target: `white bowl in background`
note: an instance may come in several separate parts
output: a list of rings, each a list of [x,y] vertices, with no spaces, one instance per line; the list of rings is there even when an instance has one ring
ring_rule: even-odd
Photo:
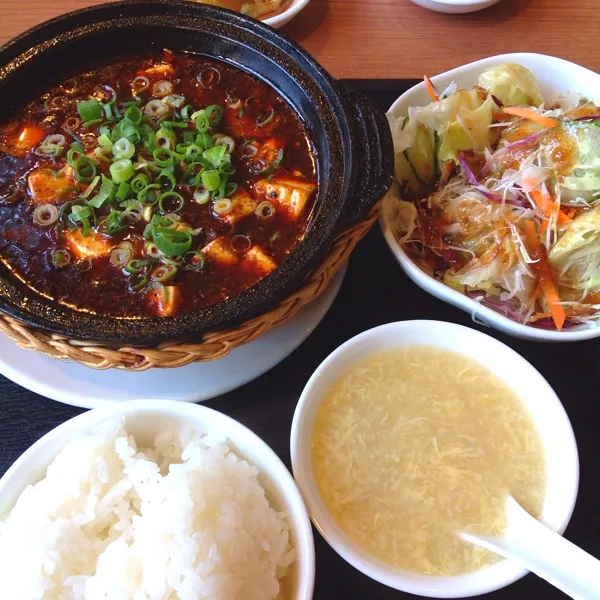
[[[389,204],[384,203],[380,219],[380,223],[387,243],[406,274],[418,285],[431,294],[470,313],[474,320],[510,335],[527,340],[561,342],[586,340],[600,336],[600,324],[578,325],[562,331],[545,330],[532,327],[516,322],[490,308],[485,306],[435,279],[415,264],[405,252],[390,229],[387,216],[389,212]],[[486,58],[452,70],[432,78],[433,82],[439,89],[443,89],[452,82],[463,88],[472,88],[477,82],[478,76],[488,68],[508,62],[519,63],[532,71],[536,78],[546,101],[551,103],[561,92],[576,91],[600,105],[600,75],[583,67],[559,58],[534,53],[513,53]],[[421,82],[400,96],[391,107],[389,112],[398,115],[407,115],[409,107],[429,104],[430,100],[425,84]]]
[[[453,14],[461,14],[473,12],[485,9],[499,2],[501,0],[412,0],[412,2],[424,8],[438,12]]]
[[[477,572],[458,576],[444,577],[420,575],[395,568],[373,557],[347,536],[329,513],[319,494],[312,470],[311,455],[311,437],[317,411],[323,398],[334,382],[355,362],[381,351],[412,345],[430,345],[459,352],[477,361],[502,379],[521,398],[538,430],[546,455],[547,485],[541,521],[562,535],[571,517],[577,496],[579,481],[579,460],[573,431],[565,410],[549,384],[535,368],[512,349],[495,339],[470,328],[439,321],[404,321],[384,325],[364,332],[351,339],[328,356],[311,377],[303,391],[294,415],[291,436],[291,455],[294,475],[315,526],[337,553],[361,572],[386,585],[408,593],[437,598],[462,598],[491,592],[515,582],[529,572],[517,563],[503,560]]]
[[[83,413],[58,426],[40,439],[19,457],[0,480],[0,516],[4,516],[10,511],[25,488],[40,481],[45,475],[47,468],[66,444],[85,435],[95,427],[108,420],[119,417],[125,417],[125,426],[128,432],[134,435],[139,445],[150,445],[157,434],[170,427],[186,425],[204,431],[218,431],[226,436],[228,445],[242,458],[255,465],[260,471],[259,482],[267,492],[271,505],[277,510],[286,512],[292,528],[290,538],[297,553],[293,600],[312,600],[315,572],[315,560],[314,543],[309,517],[301,496],[291,475],[283,463],[271,448],[253,432],[237,421],[219,412],[200,405],[161,400],[132,400]]]
[[[291,0],[289,6],[283,11],[271,17],[262,20],[262,22],[277,29],[281,28],[287,24],[308,4],[310,0]]]

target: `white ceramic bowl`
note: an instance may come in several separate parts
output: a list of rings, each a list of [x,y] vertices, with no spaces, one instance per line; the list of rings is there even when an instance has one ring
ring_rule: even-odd
[[[519,338],[531,340],[559,342],[577,341],[600,337],[600,325],[578,325],[562,331],[544,330],[520,324],[436,280],[424,271],[409,258],[395,238],[388,225],[389,205],[384,204],[380,221],[387,243],[406,274],[419,286],[433,295],[468,312],[478,322]],[[518,63],[530,69],[536,77],[546,101],[551,103],[558,94],[574,90],[579,92],[596,103],[600,103],[600,75],[585,68],[562,59],[539,54],[523,53],[517,53],[490,57],[458,68],[432,78],[438,89],[443,89],[453,81],[460,87],[469,89],[477,83],[478,76],[485,70],[493,66],[508,62]],[[410,106],[427,105],[430,101],[424,83],[420,83],[401,95],[391,107],[389,112],[398,115],[406,115]]]
[[[490,7],[501,0],[412,0],[412,2],[424,8],[438,12],[453,14],[463,14],[478,11]]]
[[[480,362],[506,382],[522,399],[538,429],[546,453],[547,471],[547,491],[543,507],[542,522],[562,534],[572,515],[578,490],[579,468],[577,449],[570,422],[556,394],[538,371],[512,349],[491,337],[472,329],[450,323],[431,321],[405,321],[385,325],[367,331],[353,338],[334,351],[317,369],[304,389],[294,415],[291,437],[291,454],[294,475],[306,502],[314,524],[333,549],[357,569],[374,579],[393,588],[417,595],[440,598],[462,598],[491,592],[518,580],[528,572],[518,564],[506,559],[475,573],[451,577],[439,577],[414,574],[388,566],[364,551],[345,534],[330,515],[318,492],[311,465],[311,437],[316,413],[327,390],[351,364],[379,351],[410,345],[430,345],[454,350]]]
[[[276,509],[285,511],[289,516],[292,527],[291,540],[297,552],[295,593],[292,600],[312,600],[315,574],[314,544],[310,522],[304,503],[293,479],[285,466],[271,448],[255,434],[240,423],[221,413],[203,406],[163,400],[134,400],[86,412],[66,422],[49,432],[28,449],[11,467],[0,480],[0,515],[7,515],[25,487],[42,479],[48,466],[68,442],[86,435],[94,427],[111,418],[124,416],[126,429],[134,435],[138,443],[150,445],[157,434],[168,427],[188,425],[204,431],[208,430],[221,432],[227,437],[230,447],[241,457],[246,459],[260,470],[259,481],[268,493],[270,502]]]
[[[286,10],[269,18],[262,20],[266,24],[278,29],[286,25],[308,4],[310,0],[292,0]]]

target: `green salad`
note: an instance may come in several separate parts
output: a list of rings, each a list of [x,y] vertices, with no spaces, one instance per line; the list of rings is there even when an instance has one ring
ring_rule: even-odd
[[[600,316],[600,107],[574,92],[550,99],[544,98],[533,73],[519,64],[502,64],[480,74],[476,87],[461,90],[454,84],[439,92],[426,76],[425,83],[432,101],[429,105],[411,107],[407,114],[387,114],[394,138],[396,175],[402,193],[392,202],[391,223],[395,234],[409,256],[430,274],[455,289],[521,323],[533,326],[560,330],[577,324],[595,322]]]

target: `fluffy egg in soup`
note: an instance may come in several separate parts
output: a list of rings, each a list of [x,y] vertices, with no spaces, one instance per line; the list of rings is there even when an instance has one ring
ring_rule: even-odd
[[[481,364],[461,354],[433,347],[415,346],[385,351],[353,365],[332,385],[317,413],[312,438],[312,465],[318,489],[329,512],[349,537],[374,556],[395,567],[424,574],[447,576],[473,572],[500,559],[497,555],[461,540],[460,531],[499,536],[505,529],[505,499],[511,493],[531,515],[540,518],[546,483],[546,464],[541,439],[525,406],[511,388]]]

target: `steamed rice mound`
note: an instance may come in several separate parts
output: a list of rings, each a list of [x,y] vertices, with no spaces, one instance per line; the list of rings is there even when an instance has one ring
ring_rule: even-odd
[[[198,600],[206,598],[229,600],[262,600],[278,598],[281,580],[295,559],[285,515],[272,509],[257,478],[258,469],[237,457],[221,437],[185,429],[165,432],[156,438],[153,449],[138,451],[134,439],[126,433],[122,419],[104,423],[89,435],[66,446],[48,469],[46,478],[25,490],[7,519],[0,523],[0,598],[6,600]]]

